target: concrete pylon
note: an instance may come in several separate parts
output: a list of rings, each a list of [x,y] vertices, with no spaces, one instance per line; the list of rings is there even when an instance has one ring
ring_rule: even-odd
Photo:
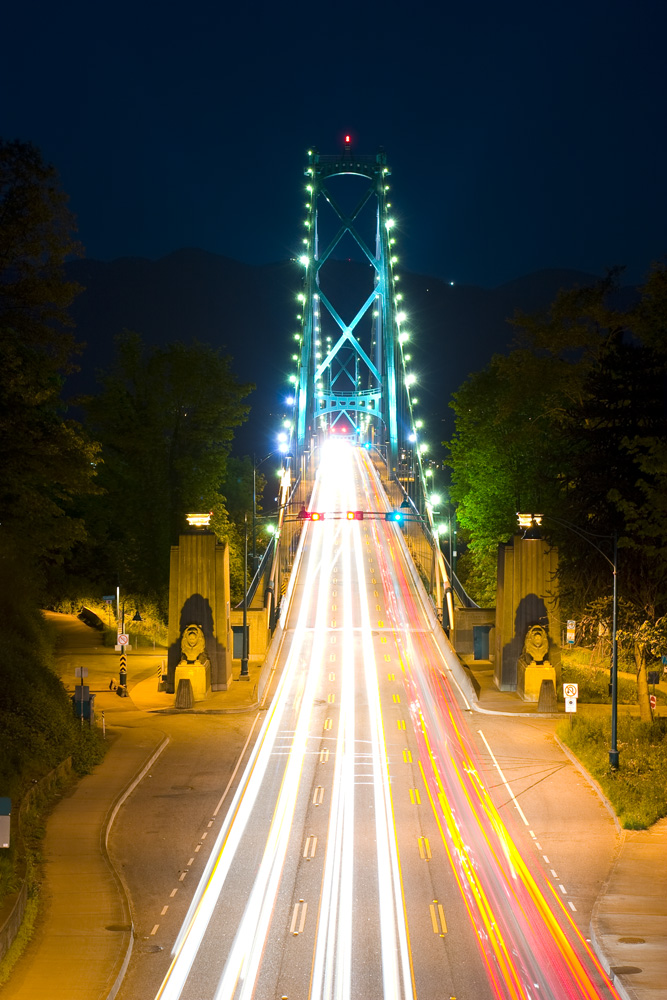
[[[556,690],[561,678],[560,657],[560,633],[561,625],[557,575],[558,563],[558,550],[540,539],[526,538],[516,535],[507,544],[499,546],[496,615],[494,680],[500,690],[517,690],[527,700],[538,701],[542,680],[553,680]],[[546,630],[548,641],[539,652],[539,630],[534,626],[540,626]],[[532,641],[537,632],[536,644]]]
[[[182,656],[181,637],[190,624],[201,626],[206,644],[206,654],[210,662],[210,684],[213,691],[227,690],[232,682],[232,637],[230,615],[229,565],[229,548],[227,543],[220,543],[213,532],[205,529],[195,528],[179,536],[179,545],[171,547],[169,601],[167,691],[173,694],[176,668]]]

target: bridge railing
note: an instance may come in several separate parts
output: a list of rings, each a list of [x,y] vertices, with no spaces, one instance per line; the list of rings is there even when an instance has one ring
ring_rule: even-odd
[[[406,501],[410,508],[402,507],[408,517],[401,522],[401,528],[410,552],[426,589],[433,599],[438,616],[443,620],[442,608],[445,603],[445,596],[450,587],[460,607],[477,607],[456,576],[452,575],[451,568],[440,548],[439,542],[426,519],[419,511],[399,481],[388,473],[386,459],[379,450],[374,448],[370,453],[374,465],[381,479],[382,484],[393,508],[398,510]],[[444,615],[446,625],[449,613]]]

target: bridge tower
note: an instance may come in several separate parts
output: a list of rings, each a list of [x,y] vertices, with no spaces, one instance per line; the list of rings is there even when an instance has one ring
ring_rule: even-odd
[[[346,136],[342,152],[326,156],[309,149],[306,168],[306,212],[303,251],[299,260],[304,269],[303,290],[299,297],[301,325],[299,367],[295,380],[296,448],[299,457],[309,450],[312,438],[323,432],[355,435],[360,442],[373,441],[386,453],[389,470],[397,469],[399,444],[399,412],[397,378],[401,377],[401,295],[396,288],[393,224],[388,197],[390,169],[383,149],[375,155],[359,155],[351,149],[351,136]]]

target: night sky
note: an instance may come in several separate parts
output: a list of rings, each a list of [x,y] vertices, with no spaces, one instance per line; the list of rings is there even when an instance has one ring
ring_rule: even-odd
[[[606,266],[626,264],[628,281],[640,281],[652,261],[667,255],[667,133],[665,128],[667,5],[657,0],[562,0],[557,4],[516,2],[335,4],[194,2],[177,4],[26,1],[3,11],[0,69],[0,135],[33,141],[59,170],[89,256],[105,260],[123,256],[159,257],[184,246],[198,247],[250,263],[266,263],[298,255],[301,234],[304,150],[310,145],[333,153],[350,130],[356,150],[373,153],[383,144],[393,171],[392,191],[403,267],[454,281],[493,286],[542,268],[565,267],[601,274]]]

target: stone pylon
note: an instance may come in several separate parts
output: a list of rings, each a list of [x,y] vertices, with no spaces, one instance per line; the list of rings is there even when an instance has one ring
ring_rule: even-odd
[[[181,641],[185,630],[192,625],[200,626],[204,636],[207,656],[210,663],[210,686],[213,691],[227,690],[232,682],[232,638],[230,614],[229,569],[229,549],[227,543],[219,543],[213,531],[194,527],[180,536],[178,545],[171,548],[169,602],[167,691],[173,694],[176,669],[182,657]]]
[[[556,685],[560,682],[560,634],[561,626],[557,575],[558,563],[558,550],[540,539],[522,537],[516,534],[507,544],[499,546],[495,641],[495,683],[500,690],[518,690],[528,700],[538,700],[541,680],[551,677]],[[547,632],[548,648],[542,661],[531,656],[530,638],[526,647],[526,641],[533,626],[542,626]],[[553,673],[544,666],[547,662]]]

